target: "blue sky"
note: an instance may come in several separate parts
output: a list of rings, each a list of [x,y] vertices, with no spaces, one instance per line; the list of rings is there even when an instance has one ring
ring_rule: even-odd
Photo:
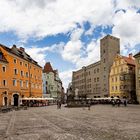
[[[104,0],[106,1],[98,0],[99,1],[93,0],[50,0],[11,0],[0,0],[0,8],[0,43],[10,47],[15,44],[19,47],[25,47],[27,53],[28,53],[43,67],[45,63],[49,61],[52,65],[54,69],[58,69],[61,80],[62,79],[64,87],[66,88],[71,80],[72,72],[73,71],[78,69],[85,65],[93,63],[99,60],[100,52],[100,39],[108,34],[121,38],[121,54],[126,55],[132,52],[134,54],[140,51],[140,25],[139,27],[140,19],[140,0]]]

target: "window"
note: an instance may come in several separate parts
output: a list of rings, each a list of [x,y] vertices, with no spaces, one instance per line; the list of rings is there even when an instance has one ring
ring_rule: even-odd
[[[106,67],[104,67],[104,71],[106,71]]]
[[[3,72],[6,72],[6,66],[3,66],[2,69]]]
[[[28,72],[26,72],[26,77],[28,77]]]
[[[27,67],[27,64],[25,64],[25,67]]]
[[[114,91],[114,86],[112,86],[112,91]]]
[[[23,87],[23,82],[24,81],[20,80],[20,87]]]
[[[5,80],[3,80],[3,86],[6,86],[7,85],[7,81]]]
[[[117,81],[117,76],[115,79],[116,83]]]
[[[14,74],[17,75],[18,74],[18,70],[16,69],[14,69]]]
[[[26,88],[28,88],[28,81],[26,81]]]
[[[89,70],[89,74],[90,76],[90,72]]]
[[[21,67],[23,64],[23,62],[20,62]]]
[[[139,83],[139,89],[140,87],[140,79],[139,81],[138,85]]]
[[[13,86],[17,86],[17,80],[15,78],[13,81]]]
[[[112,78],[112,82],[114,82],[114,78]]]
[[[21,72],[21,76],[25,75],[24,74],[22,70]]]
[[[105,64],[105,59],[103,61]]]
[[[117,87],[116,85],[116,89],[117,91]]]
[[[140,65],[140,58],[138,61]]]
[[[124,76],[120,76],[120,80],[123,81],[124,80]]]
[[[18,60],[14,59],[14,63],[17,63],[17,61]]]

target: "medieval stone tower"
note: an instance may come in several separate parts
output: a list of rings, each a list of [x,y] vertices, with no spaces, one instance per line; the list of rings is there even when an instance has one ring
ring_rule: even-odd
[[[100,77],[101,81],[100,79],[101,84],[100,82],[101,89],[100,90],[102,98],[103,96],[106,97],[109,95],[109,77],[110,69],[113,63],[114,59],[116,55],[117,54],[119,53],[120,55],[120,39],[112,36],[110,35],[105,36],[103,39],[100,40],[100,57],[101,61],[99,62],[101,62],[100,69]]]

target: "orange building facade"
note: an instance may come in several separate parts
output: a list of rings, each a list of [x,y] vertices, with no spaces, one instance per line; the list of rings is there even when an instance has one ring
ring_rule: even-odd
[[[0,106],[6,106],[11,105],[18,106],[23,103],[22,102],[21,98],[26,97],[42,97],[42,67],[38,65],[38,63],[31,58],[25,51],[24,48],[17,48],[14,44],[12,48],[9,48],[5,46],[0,44]]]

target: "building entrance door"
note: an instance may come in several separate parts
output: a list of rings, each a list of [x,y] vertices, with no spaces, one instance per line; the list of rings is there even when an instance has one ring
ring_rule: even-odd
[[[4,97],[4,105],[7,106],[7,99],[8,101],[7,97]]]
[[[18,94],[14,94],[13,96],[14,100],[14,106],[18,106],[19,102],[19,95]]]

